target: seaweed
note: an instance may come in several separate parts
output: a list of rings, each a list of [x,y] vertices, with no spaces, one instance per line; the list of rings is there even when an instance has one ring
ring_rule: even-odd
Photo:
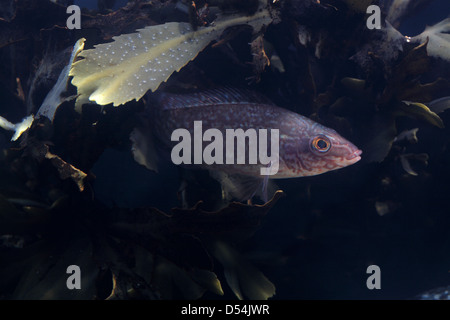
[[[252,26],[257,33],[264,25],[268,25],[271,21],[269,11],[263,8],[253,16],[232,15],[219,17],[213,25],[194,29],[189,23],[173,22],[148,27],[141,29],[136,33],[114,37],[114,42],[96,45],[95,49],[83,51],[77,56],[85,58],[73,64],[70,74],[73,78],[72,83],[78,88],[78,96],[77,103],[80,107],[84,102],[93,101],[100,105],[112,103],[117,106],[134,99],[139,100],[148,90],[155,91],[161,83],[166,81],[174,71],[178,71],[197,56],[211,41],[215,40],[228,28],[242,24]]]
[[[0,140],[0,299],[198,299],[223,298],[243,299],[298,298],[410,298],[428,288],[441,287],[448,274],[448,228],[449,130],[447,126],[450,90],[447,53],[447,18],[415,37],[404,37],[395,28],[414,7],[399,8],[400,1],[218,1],[133,1],[114,11],[106,0],[100,9],[82,10],[83,30],[66,30],[66,8],[58,1],[10,1],[0,8],[0,111],[5,129],[15,131],[24,118],[29,120],[19,136],[3,131]],[[300,113],[337,130],[363,150],[362,161],[355,166],[330,175],[279,182],[279,189],[267,203],[230,202],[223,198],[220,187],[207,173],[169,167],[151,174],[133,162],[129,135],[140,122],[146,106],[151,106],[152,91],[181,92],[232,85],[262,92],[278,105]],[[187,46],[190,55],[133,96],[103,87],[105,78],[84,90],[77,72],[108,70],[95,56],[103,49],[164,30],[182,27],[188,31],[166,48],[166,52],[192,35],[218,28],[196,46]],[[396,289],[383,293],[368,292],[363,286],[366,266],[382,262],[397,279],[390,279]],[[374,3],[383,4],[383,17],[389,17],[381,30],[366,30],[365,6]],[[77,264],[82,268],[81,290],[67,290],[67,266]],[[99,197],[100,165],[108,177],[118,175],[118,192],[114,193],[111,180],[104,180],[111,205]],[[70,79],[67,75],[74,43],[85,37],[86,48],[73,66]],[[124,156],[115,167],[100,162],[111,148]],[[139,193],[143,199],[137,204],[125,197],[127,193]],[[50,112],[41,117],[34,116],[43,104]],[[420,296],[424,299],[446,290],[438,289]],[[256,25],[245,20],[259,14]],[[127,79],[138,75],[131,67]],[[164,52],[148,54],[155,58]],[[413,275],[398,266],[413,270]],[[107,76],[122,78],[113,72]],[[75,110],[77,90],[80,95]]]

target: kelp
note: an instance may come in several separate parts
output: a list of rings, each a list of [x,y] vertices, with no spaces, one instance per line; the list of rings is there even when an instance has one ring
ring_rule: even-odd
[[[449,108],[450,108],[450,97],[446,96],[448,97],[444,97],[437,99],[436,99],[428,103],[428,107],[434,112],[436,113],[440,113],[443,112]]]
[[[161,83],[166,81],[174,71],[178,71],[197,56],[210,42],[217,39],[227,28],[242,25],[250,25],[256,33],[265,25],[270,24],[272,20],[269,11],[263,7],[260,11],[251,16],[234,15],[218,17],[212,25],[195,29],[188,23],[172,22],[140,29],[137,33],[113,37],[114,42],[105,44],[96,45],[95,49],[83,51],[77,56],[85,58],[73,64],[70,74],[73,78],[72,83],[77,87],[79,96],[76,103],[80,106],[84,102],[92,101],[102,105],[112,103],[117,106],[132,100],[139,100],[148,90],[155,91]]]
[[[406,116],[425,121],[439,128],[444,128],[443,120],[425,104],[444,92],[450,90],[450,84],[447,80],[440,78],[433,82],[422,84],[419,77],[429,71],[430,63],[427,51],[429,42],[425,42],[407,51],[404,55],[392,68],[391,76],[386,79],[385,86],[382,93],[378,99],[374,100],[380,110],[373,118],[371,129],[376,131],[375,137],[370,140],[367,144],[367,153],[366,160],[371,161],[382,161],[387,155],[397,134],[395,120],[397,117]],[[356,93],[370,97],[375,97],[369,92],[374,89],[369,87],[366,81],[357,81],[343,78],[342,82],[345,86],[353,91],[353,95]]]
[[[83,38],[76,42],[72,50],[72,53],[67,65],[63,69],[60,74],[56,83],[47,95],[41,105],[36,115],[37,117],[44,116],[53,122],[55,115],[57,109],[63,102],[75,98],[71,97],[67,98],[62,96],[67,89],[67,84],[70,70],[75,59],[79,52],[83,50],[84,44],[85,39]]]
[[[29,115],[31,116],[26,117],[20,122],[16,124],[14,124],[10,122],[6,119],[2,117],[0,117],[0,127],[1,127],[6,130],[13,131],[15,132],[11,138],[11,141],[16,141],[22,134],[23,133],[30,128],[34,119],[33,115]]]
[[[214,255],[224,267],[224,273],[228,284],[237,298],[241,300],[245,298],[255,300],[266,300],[275,294],[275,286],[258,270],[241,256],[237,251],[230,247],[226,243],[220,242],[215,242],[212,246]]]
[[[278,191],[269,202],[263,205],[247,205],[240,203],[231,203],[217,211],[203,210],[201,202],[188,209],[174,208],[170,214],[153,207],[133,209],[103,206],[91,197],[89,191],[92,187],[89,182],[88,175],[53,152],[53,146],[39,139],[44,137],[50,121],[45,119],[39,125],[35,124],[20,148],[8,152],[2,163],[12,174],[0,173],[3,180],[9,179],[8,184],[26,184],[23,189],[33,191],[33,185],[40,186],[31,193],[20,191],[9,197],[2,196],[4,190],[0,188],[0,235],[19,238],[21,245],[6,248],[0,245],[0,270],[10,276],[0,278],[1,295],[13,299],[169,299],[177,298],[199,299],[207,292],[219,295],[227,294],[223,286],[225,279],[214,266],[218,263],[230,263],[226,257],[220,257],[220,261],[213,259],[211,243],[218,241],[235,245],[249,238],[261,225],[263,218],[284,193]],[[82,270],[81,285],[84,290],[69,290],[66,285],[67,275],[66,268],[75,262]],[[65,179],[72,179],[75,183],[66,183]]]
[[[423,42],[428,41],[427,50],[429,55],[437,58],[441,58],[450,61],[450,35],[448,34],[450,31],[450,18],[448,18],[432,26],[427,27],[422,33],[416,36],[411,38],[411,41],[418,42]]]
[[[242,240],[242,236],[249,237],[259,226],[262,219],[283,193],[278,193],[266,205],[252,206],[233,203],[218,212],[205,212],[199,209],[200,204],[191,209],[175,209],[171,215],[154,208],[144,208],[133,210],[116,208],[112,210],[86,200],[82,194],[79,200],[65,198],[46,208],[39,208],[35,220],[5,199],[0,197],[2,234],[23,235],[40,235],[36,240],[30,240],[23,247],[0,252],[1,259],[0,270],[15,276],[0,280],[3,290],[14,288],[10,298],[19,299],[91,299],[95,298],[122,299],[143,298],[150,299],[179,297],[176,292],[181,292],[184,299],[199,299],[207,290],[223,296],[222,281],[215,271],[208,250],[218,238],[234,242]],[[81,282],[83,290],[68,290],[66,286],[66,268],[75,261],[83,270]],[[267,280],[262,274],[253,280],[248,298],[268,298],[254,286],[266,287]],[[99,276],[105,273],[105,268],[109,271],[111,288],[99,286]],[[232,258],[219,254],[218,261],[225,265],[239,263]],[[233,219],[233,227],[228,217],[240,215],[240,219]],[[260,273],[251,267],[253,276]],[[203,219],[205,224],[197,225]]]
[[[279,202],[282,192],[277,192],[268,203],[257,205],[223,201],[220,189],[209,177],[198,172],[183,170],[168,177],[173,167],[151,176],[120,182],[120,193],[138,188],[174,186],[168,209],[156,208],[157,196],[151,191],[144,194],[148,205],[119,207],[100,203],[95,166],[103,151],[113,149],[131,158],[129,135],[142,116],[145,98],[127,96],[127,107],[82,108],[81,113],[74,112],[74,101],[64,101],[52,117],[40,117],[16,142],[10,143],[8,132],[0,159],[0,289],[0,297],[8,299],[201,299],[213,297],[252,299],[352,296],[340,282],[338,288],[331,279],[342,279],[340,271],[353,281],[359,281],[365,270],[357,266],[376,261],[387,251],[425,261],[431,251],[439,263],[432,275],[447,274],[447,189],[441,187],[449,178],[448,165],[447,113],[450,89],[445,68],[447,60],[434,58],[435,44],[445,43],[445,22],[427,31],[430,36],[409,42],[388,24],[381,30],[365,31],[364,2],[342,1],[267,1],[268,7],[279,13],[283,23],[275,25],[261,16],[267,29],[245,27],[247,18],[258,13],[258,1],[210,1],[211,15],[196,2],[197,10],[192,9],[190,1],[135,1],[114,12],[82,12],[83,31],[72,33],[64,29],[66,14],[59,5],[47,1],[41,9],[56,14],[47,20],[35,20],[32,30],[20,27],[38,7],[27,0],[9,1],[5,11],[0,11],[0,48],[5,59],[0,62],[0,89],[6,114],[1,114],[13,125],[35,110],[55,86],[78,38],[85,37],[87,45],[98,43],[100,48],[138,38],[164,28],[170,15],[173,26],[186,26],[187,35],[223,25],[213,33],[218,45],[208,48],[206,36],[204,53],[184,62],[178,73],[173,69],[168,82],[156,89],[177,92],[232,84],[263,92],[281,106],[299,112],[335,129],[363,150],[362,161],[350,170],[310,179],[281,181],[288,197]],[[66,290],[67,267],[77,261],[82,270],[82,290]],[[279,264],[250,258],[255,247],[264,255],[273,250]],[[124,178],[132,164],[125,159],[118,169],[104,168],[108,178],[122,172]],[[59,90],[48,106],[55,108],[64,97]],[[74,95],[77,88],[68,84],[66,95]],[[235,22],[231,28],[224,28],[230,18]],[[184,3],[189,11],[178,10]],[[336,268],[321,269],[332,263]],[[323,293],[324,282],[330,289]]]
[[[420,154],[403,154],[399,156],[403,169],[409,174],[415,176],[419,175],[418,174],[412,167],[409,160],[413,160],[422,162],[425,166],[428,165],[428,161],[429,157],[426,153],[422,153]]]
[[[400,107],[406,114],[417,118],[426,120],[427,122],[440,128],[444,128],[444,124],[442,120],[436,113],[432,111],[425,105],[421,103],[412,102],[408,101],[401,101],[404,103]]]

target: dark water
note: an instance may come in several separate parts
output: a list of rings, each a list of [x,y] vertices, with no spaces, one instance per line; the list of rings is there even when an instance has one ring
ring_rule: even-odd
[[[399,29],[404,35],[414,35],[418,34],[424,30],[426,26],[431,26],[448,17],[450,10],[450,2],[443,0],[435,0],[425,4],[422,8],[403,21]]]
[[[365,160],[365,148],[383,126],[372,126],[371,118],[378,110],[367,108],[363,98],[351,96],[348,109],[337,114],[348,121],[347,125],[331,120],[330,102],[320,109],[312,110],[307,92],[312,89],[297,74],[304,74],[304,65],[294,62],[305,56],[309,56],[311,73],[315,75],[317,95],[333,87],[336,99],[346,95],[334,75],[361,78],[365,75],[347,59],[334,58],[315,59],[313,49],[302,51],[296,48],[287,24],[268,27],[265,38],[274,46],[282,60],[288,61],[284,75],[272,70],[264,73],[260,82],[249,87],[267,95],[280,106],[314,118],[337,130],[363,150],[362,160],[354,165],[318,176],[275,181],[286,195],[280,199],[264,218],[255,234],[236,246],[241,254],[247,258],[277,287],[274,299],[411,299],[423,292],[434,288],[448,286],[450,282],[450,187],[450,150],[449,111],[439,114],[446,128],[440,128],[413,117],[399,117],[394,121],[398,132],[419,127],[417,144],[394,145],[382,162]],[[126,208],[155,207],[165,212],[181,205],[179,197],[180,177],[187,175],[183,170],[169,163],[163,165],[158,173],[151,172],[133,160],[127,135],[122,135],[104,149],[92,165],[91,196],[103,206]],[[230,41],[234,52],[207,47],[177,78],[178,83],[168,83],[167,88],[171,89],[191,79],[198,80],[195,86],[201,87],[210,82],[220,85],[248,86],[248,82],[243,75],[251,73],[244,63],[236,63],[236,59],[249,62],[251,56],[246,44],[252,39],[248,33],[243,32]],[[448,17],[450,10],[449,0],[435,0],[421,7],[406,18],[398,29],[402,34],[412,36],[422,32],[426,25],[431,25]],[[62,128],[71,126],[68,122],[58,125],[55,119],[55,130],[61,130],[61,137],[53,138],[55,144],[54,153],[65,154],[65,160],[76,159],[75,153],[63,150],[72,147]],[[448,61],[434,60],[430,64],[430,70],[422,77],[432,82],[439,76],[449,81]],[[405,154],[428,154],[427,164],[412,159],[411,164],[418,176],[409,175],[402,166],[399,156]],[[366,285],[368,265],[378,265],[381,271],[381,289],[369,290]],[[1,115],[17,122],[21,117],[8,109],[12,103],[3,103],[1,107]],[[14,73],[4,65],[9,61],[11,53],[0,47],[2,71]],[[85,8],[96,9],[95,1],[78,1],[73,3]],[[1,133],[1,146],[11,147],[9,133]],[[376,209],[376,203],[388,204],[390,209],[382,216]],[[382,86],[383,75],[374,73],[373,87]],[[88,111],[89,116],[101,122],[101,111]],[[330,44],[330,48],[352,41],[344,38]],[[235,298],[228,286],[224,284],[225,298]],[[127,1],[114,1],[112,11],[122,7]],[[117,109],[105,107],[105,114],[117,116]],[[443,88],[433,99],[449,94],[449,88]],[[217,299],[217,295],[207,292],[202,298]],[[70,106],[65,104],[62,110],[71,116]],[[110,134],[114,131],[106,123],[104,131]],[[117,117],[128,120],[126,110]],[[41,47],[30,44],[29,49],[39,51]],[[1,292],[0,297],[10,298],[9,293]],[[58,184],[52,180],[45,189]],[[320,26],[312,24],[310,28],[320,30]],[[374,89],[379,97],[384,91]],[[334,28],[325,22],[323,28]],[[350,53],[335,51],[343,56]],[[101,143],[109,139],[102,136]]]

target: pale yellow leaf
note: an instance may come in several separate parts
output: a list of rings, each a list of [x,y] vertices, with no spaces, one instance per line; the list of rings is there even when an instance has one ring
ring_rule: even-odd
[[[173,72],[178,71],[190,61],[194,59],[210,42],[218,38],[226,28],[239,25],[250,25],[257,31],[272,21],[269,12],[264,9],[251,16],[232,15],[218,18],[211,26],[198,28],[195,32],[189,23],[179,22],[171,22],[139,29],[136,33],[121,35],[113,38],[114,42],[96,45],[94,49],[82,51],[78,56],[85,58],[74,63],[70,72],[73,77],[72,83],[77,87],[79,96],[77,102],[78,107],[83,103],[91,101],[101,105],[112,103],[116,106],[123,104],[134,99],[139,100],[148,90],[155,91],[161,83],[167,80]]]

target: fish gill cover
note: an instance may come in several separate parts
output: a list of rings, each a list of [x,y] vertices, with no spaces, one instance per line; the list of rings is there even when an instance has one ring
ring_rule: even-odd
[[[231,299],[390,299],[447,297],[450,263],[448,198],[450,177],[448,115],[446,109],[450,108],[449,27],[447,15],[432,23],[419,34],[403,34],[398,31],[404,21],[419,16],[424,8],[443,1],[366,0],[318,0],[240,1],[204,0],[130,1],[122,8],[114,7],[114,1],[98,1],[98,8],[82,8],[80,30],[67,29],[67,1],[5,0],[0,7],[0,73],[1,123],[0,190],[0,299],[215,299],[221,296]],[[231,88],[266,98],[281,109],[307,117],[315,126],[339,133],[363,151],[361,162],[320,176],[263,182],[270,199],[266,203],[256,196],[243,203],[226,197],[226,188],[239,180],[241,193],[255,187],[255,182],[198,170],[176,167],[160,158],[157,174],[134,162],[131,148],[137,153],[136,137],[153,137],[152,126],[145,126],[163,93],[173,97],[201,96],[201,92],[230,92]],[[366,286],[368,265],[379,265],[382,273],[382,290],[369,290]],[[163,155],[151,141],[139,145],[141,164],[153,169],[149,155]],[[381,29],[368,29],[366,8],[372,4],[381,7]],[[81,267],[81,290],[70,290],[67,285],[69,265]],[[329,146],[314,138],[312,145],[326,152]],[[210,102],[224,102],[219,93]],[[437,11],[450,12],[448,6]]]

